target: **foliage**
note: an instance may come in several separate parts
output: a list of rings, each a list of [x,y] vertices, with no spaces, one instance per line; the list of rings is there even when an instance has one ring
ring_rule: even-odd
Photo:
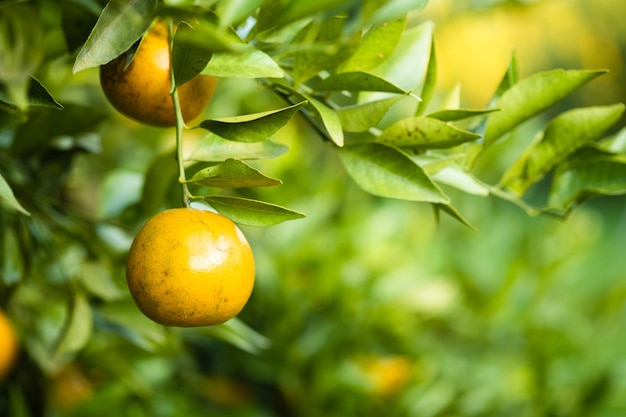
[[[518,64],[514,55],[486,109],[463,108],[458,89],[443,97],[437,91],[437,53],[433,25],[419,18],[426,1],[243,1],[69,0],[62,2],[38,1],[0,3],[0,225],[0,304],[14,318],[24,351],[18,367],[0,394],[0,414],[9,409],[13,416],[99,415],[106,406],[124,415],[193,415],[207,410],[224,415],[509,415],[581,415],[595,409],[607,416],[622,409],[624,372],[610,368],[625,341],[610,319],[618,314],[621,299],[608,289],[621,270],[611,265],[598,283],[588,283],[582,272],[594,269],[592,254],[615,248],[592,233],[594,217],[579,206],[590,198],[626,194],[623,103],[567,108],[558,105],[607,71],[603,69],[553,69],[518,79]],[[146,218],[161,210],[188,202],[220,212],[245,227],[259,261],[259,283],[243,315],[222,325],[192,330],[165,328],[147,320],[136,309],[124,287],[123,265],[130,241]],[[139,126],[114,114],[103,98],[94,76],[97,67],[134,48],[156,17],[183,23],[172,42],[173,78],[178,86],[199,73],[221,77],[215,102],[197,123],[176,129],[177,148],[168,131]],[[408,381],[389,397],[376,395],[362,363],[373,355],[411,357]],[[533,245],[532,237],[557,226],[541,216],[529,232],[517,224],[516,213],[502,201],[516,205],[531,215],[546,213],[571,220],[575,241],[564,231],[555,232],[551,258]],[[61,374],[77,364],[94,391],[79,404],[61,404],[47,393]],[[599,360],[580,368],[573,362],[591,349],[586,345],[593,332],[585,311],[602,322],[606,330]],[[457,231],[460,240],[446,239],[453,227],[444,222],[436,235],[427,205],[483,232]],[[585,281],[569,298],[553,297]],[[523,308],[530,299],[539,307],[531,312]],[[503,170],[483,168],[496,159]]]

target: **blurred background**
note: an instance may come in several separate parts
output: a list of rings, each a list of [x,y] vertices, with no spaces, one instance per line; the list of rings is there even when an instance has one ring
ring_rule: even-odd
[[[144,184],[172,181],[166,169],[154,171],[160,158],[174,146],[172,131],[143,127],[111,112],[111,119],[101,125],[101,154],[80,156],[71,172],[69,197],[82,216],[106,220],[97,231],[114,253],[111,269],[118,289],[100,289],[108,298],[95,314],[96,332],[76,360],[41,375],[51,416],[127,416],[189,416],[202,415],[256,417],[282,416],[541,417],[621,417],[626,415],[626,288],[626,200],[622,197],[589,201],[564,220],[546,216],[530,217],[518,208],[496,198],[472,197],[446,188],[465,217],[478,229],[474,231],[445,216],[437,221],[430,206],[369,197],[348,179],[336,154],[297,118],[274,138],[290,147],[290,153],[257,164],[266,174],[284,179],[283,186],[246,191],[242,193],[304,212],[308,217],[265,229],[242,228],[255,252],[258,271],[254,294],[239,318],[231,327],[200,329],[162,329],[139,314],[124,290],[123,260],[134,231],[119,222],[142,205]],[[563,106],[602,105],[626,100],[624,0],[557,0],[527,1],[431,0],[427,8],[414,16],[415,22],[434,21],[441,96],[458,87],[464,107],[483,108],[492,94],[516,51],[521,77],[550,68],[607,68],[611,72],[584,88]],[[280,101],[250,81],[224,79],[206,113],[212,117],[250,113],[280,106]],[[60,64],[49,68],[52,93],[60,101],[104,101],[97,82],[97,72],[89,70],[73,76]],[[54,305],[54,294],[39,294],[26,286],[13,299],[15,304],[47,305],[49,321],[36,326],[53,328],[63,321],[63,308]],[[71,265],[84,254],[69,244],[63,247],[62,265]],[[128,333],[105,327],[112,320],[127,325]],[[480,167],[485,176],[501,167]],[[170,204],[179,202],[173,191]]]

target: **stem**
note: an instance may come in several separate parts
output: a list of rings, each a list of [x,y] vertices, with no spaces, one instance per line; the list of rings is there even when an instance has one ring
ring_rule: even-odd
[[[172,97],[173,106],[176,119],[176,160],[178,165],[179,175],[179,183],[181,184],[182,192],[182,202],[183,206],[189,208],[190,204],[191,195],[186,182],[186,176],[183,157],[183,132],[185,125],[179,99],[178,90],[175,83],[174,68],[171,64],[174,35],[174,25],[170,19],[169,24],[170,61],[170,75],[171,89],[170,93]]]

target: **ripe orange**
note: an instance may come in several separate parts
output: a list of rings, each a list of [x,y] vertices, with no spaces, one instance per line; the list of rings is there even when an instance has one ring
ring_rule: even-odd
[[[127,282],[130,292],[140,310],[148,317],[160,324],[185,327],[210,325],[222,323],[236,316],[244,307],[252,292],[255,274],[255,265],[252,251],[245,237],[235,224],[226,217],[209,211],[187,208],[178,208],[164,211],[149,219],[136,236],[129,251],[126,269]]]
[[[64,368],[57,374],[55,375],[47,386],[49,391],[48,393],[51,405],[55,408],[65,411],[69,411],[73,409],[80,403],[87,400],[93,396],[94,389],[92,383],[82,370],[76,364],[70,364]]]
[[[140,122],[162,127],[175,126],[175,114],[170,90],[171,84],[170,68],[171,60],[167,26],[161,22],[156,22],[144,36],[128,68],[126,68],[126,53],[100,67],[100,80],[102,89],[110,103],[121,113]],[[198,75],[178,88],[179,100],[183,117],[186,122],[195,119],[206,107],[213,95],[216,83],[216,77]]]
[[[361,359],[361,367],[365,374],[366,378],[370,385],[370,391],[377,396],[386,397],[391,396],[403,388],[406,384],[409,378],[413,368],[413,364],[407,357],[399,355],[393,355],[389,356],[368,356]]]
[[[0,381],[4,380],[10,370],[16,359],[18,347],[17,338],[16,334],[11,322],[2,310],[0,310]]]

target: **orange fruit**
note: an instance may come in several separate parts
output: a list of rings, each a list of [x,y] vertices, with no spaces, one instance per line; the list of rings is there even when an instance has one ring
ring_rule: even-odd
[[[113,107],[121,113],[140,122],[161,127],[175,126],[176,121],[172,98],[170,93],[171,83],[170,67],[171,63],[168,29],[164,23],[156,22],[144,36],[129,66],[126,68],[126,54],[121,55],[110,62],[100,67],[100,79],[102,90]],[[212,98],[216,84],[216,77],[198,75],[178,87],[179,100],[184,121],[188,122],[199,116]]]
[[[0,310],[0,381],[4,380],[16,360],[18,348],[17,337],[11,322],[2,310]]]
[[[53,378],[47,386],[49,390],[49,398],[52,405],[56,408],[69,411],[75,408],[78,404],[87,400],[93,396],[93,386],[91,382],[83,372],[77,365],[71,364],[64,368],[56,375]]]
[[[375,395],[384,397],[393,395],[402,389],[408,381],[413,368],[412,362],[406,357],[399,355],[393,355],[389,356],[370,356],[361,359],[361,366],[364,373],[369,384],[370,391]]]
[[[177,208],[161,212],[150,219],[140,230],[134,239],[128,255],[126,274],[129,290],[139,309],[148,317],[158,323],[165,325],[185,327],[211,325],[222,323],[234,317],[243,309],[252,292],[255,274],[255,265],[252,251],[244,235],[232,221],[221,215],[208,211],[189,208]]]

